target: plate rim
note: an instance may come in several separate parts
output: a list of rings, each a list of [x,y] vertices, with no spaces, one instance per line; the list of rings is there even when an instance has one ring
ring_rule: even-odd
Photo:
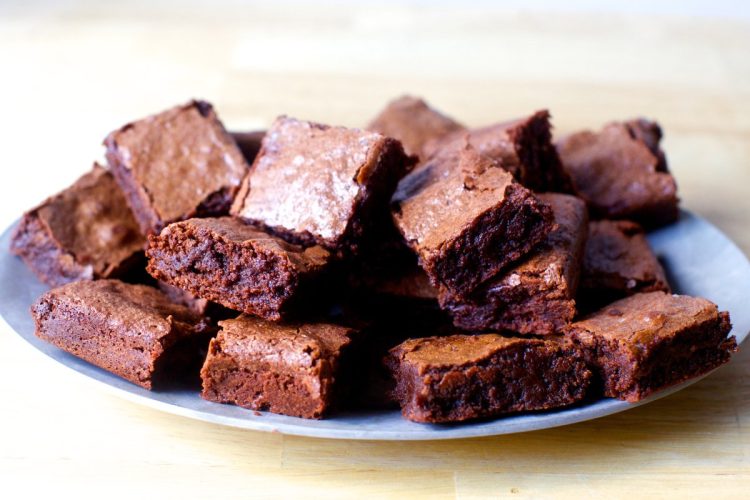
[[[271,413],[242,409],[242,417],[222,414],[189,407],[156,398],[153,394],[164,394],[159,392],[136,393],[145,390],[118,378],[123,384],[114,385],[104,378],[97,377],[76,368],[75,364],[69,364],[34,344],[34,332],[25,335],[10,324],[3,311],[0,311],[0,323],[25,345],[55,365],[63,367],[95,387],[121,399],[160,411],[183,417],[240,429],[322,439],[342,439],[370,441],[419,441],[464,439],[521,433],[554,428],[592,420],[629,410],[671,395],[707,377],[715,370],[660,391],[639,402],[631,403],[609,398],[604,398],[569,407],[542,412],[533,412],[498,417],[494,419],[445,425],[427,424],[412,424],[421,427],[422,431],[414,432],[402,430],[341,428],[310,426],[311,420],[285,416],[290,422],[274,423],[262,420]],[[681,220],[693,219],[720,234],[728,245],[742,256],[750,271],[750,260],[734,241],[707,220],[686,210],[681,210]],[[61,353],[61,357],[71,357],[74,361],[103,372],[108,378],[116,376],[50,345],[50,351]],[[18,223],[18,218],[0,234],[0,241],[5,242]],[[738,337],[738,345],[747,338],[748,332],[739,332],[733,327],[732,334]],[[383,414],[398,413],[401,419],[399,410],[361,412],[365,414]],[[349,413],[341,413],[323,421],[335,424],[336,418],[346,418]],[[6,244],[0,251],[14,259]],[[204,402],[209,405],[225,406],[218,403]]]

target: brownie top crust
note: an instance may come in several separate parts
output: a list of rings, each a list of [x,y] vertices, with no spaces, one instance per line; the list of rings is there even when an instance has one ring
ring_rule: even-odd
[[[147,200],[153,213],[146,229],[158,231],[165,224],[192,216],[205,210],[210,215],[218,215],[229,207],[224,198],[232,199],[248,169],[248,165],[232,137],[227,133],[210,104],[203,101],[193,101],[126,125],[110,134],[105,140],[108,159],[114,170],[120,168],[128,171],[133,182],[141,192],[138,197]],[[211,204],[224,205],[215,211]],[[140,211],[134,207],[137,216]],[[211,198],[218,197],[220,201]]]
[[[112,325],[118,327],[123,334],[144,345],[151,345],[169,336],[173,331],[173,324],[179,325],[178,331],[203,331],[205,326],[200,316],[186,307],[172,302],[162,292],[149,286],[129,284],[114,280],[96,280],[70,283],[48,291],[34,306],[37,315],[43,315],[45,308],[56,307],[55,304],[65,303],[70,310],[78,308],[83,316],[94,314],[100,317],[108,318]],[[170,337],[169,341],[177,340]]]
[[[400,207],[396,217],[403,235],[408,242],[428,251],[437,250],[444,242],[453,238],[463,228],[470,226],[481,215],[507,197],[514,188],[522,188],[514,182],[513,176],[502,168],[501,164],[478,153],[473,147],[467,145],[461,149],[447,148],[421,165],[401,182],[393,199]]]
[[[543,340],[504,337],[496,334],[483,334],[481,335],[455,335],[440,337],[432,337],[409,339],[393,349],[391,353],[397,355],[402,360],[416,366],[419,374],[431,369],[438,369],[443,367],[470,366],[488,358],[499,349],[503,349],[516,344],[532,345],[536,344],[543,345]]]
[[[707,299],[656,292],[637,294],[613,303],[601,310],[571,325],[571,329],[579,335],[597,335],[608,339],[625,341],[636,349],[640,346],[647,346],[659,339],[670,337],[686,329],[719,319],[718,306]]]
[[[96,163],[92,170],[80,178],[71,186],[28,212],[26,217],[33,217],[61,251],[72,256],[80,266],[90,266],[88,273],[82,272],[79,277],[106,277],[130,257],[144,248],[145,241],[121,191],[110,173]],[[12,250],[19,254],[26,250],[20,247],[35,241],[32,235],[18,235],[13,238]],[[47,276],[46,280],[53,284],[60,284],[65,280],[58,276]]]
[[[323,125],[282,116],[277,119],[265,135],[261,149],[232,207],[232,214],[303,243],[318,243],[330,249],[338,249],[347,239],[355,238],[356,225],[378,208],[387,214],[387,203],[399,179],[411,168],[412,160],[407,157],[398,141],[373,132]],[[373,203],[379,207],[364,205]]]
[[[449,134],[466,128],[451,118],[442,114],[428,105],[424,100],[406,95],[391,101],[367,127],[368,129],[399,140],[403,145],[405,152],[410,155],[426,156],[423,149],[428,142],[444,137]]]
[[[219,322],[222,352],[237,360],[239,364],[253,364],[259,362],[297,369],[316,369],[317,360],[337,357],[342,348],[350,343],[354,330],[338,325],[323,323],[274,323],[243,314],[237,318]]]

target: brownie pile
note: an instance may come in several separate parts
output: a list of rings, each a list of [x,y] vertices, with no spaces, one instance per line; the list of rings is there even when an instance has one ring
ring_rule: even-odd
[[[706,373],[728,361],[736,346],[727,314],[705,299],[672,294],[664,269],[649,246],[645,231],[676,221],[679,216],[675,179],[669,173],[658,124],[643,119],[610,123],[599,131],[584,131],[554,140],[547,110],[477,128],[467,127],[412,96],[395,99],[364,129],[337,127],[281,116],[265,131],[228,133],[210,103],[193,101],[121,127],[105,139],[107,167],[98,164],[71,186],[26,213],[14,233],[11,248],[50,289],[32,307],[37,337],[145,388],[159,390],[200,377],[203,399],[304,418],[322,418],[340,409],[400,407],[405,418],[418,422],[442,423],[558,408],[606,396],[635,402],[666,387]]]

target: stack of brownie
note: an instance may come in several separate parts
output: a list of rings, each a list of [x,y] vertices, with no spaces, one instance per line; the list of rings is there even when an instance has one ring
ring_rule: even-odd
[[[661,129],[647,120],[611,123],[598,132],[584,131],[553,141],[548,111],[479,128],[468,128],[411,96],[392,101],[364,130],[336,127],[280,116],[266,132],[227,133],[210,104],[196,100],[126,125],[105,138],[107,168],[97,165],[73,185],[25,214],[14,235],[11,248],[51,289],[32,306],[38,337],[150,390],[200,375],[204,399],[304,418],[322,418],[337,408],[400,406],[404,417],[417,422],[451,422],[562,407],[605,395],[635,402],[665,387],[705,373],[728,361],[736,347],[727,314],[708,300],[672,294],[663,269],[647,243],[644,230],[670,223],[678,218],[676,187],[660,147]]]

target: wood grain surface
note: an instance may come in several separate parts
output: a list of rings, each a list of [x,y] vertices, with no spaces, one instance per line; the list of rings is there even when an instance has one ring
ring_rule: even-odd
[[[2,171],[0,220],[5,228],[25,209],[70,183],[101,156],[101,139],[118,125],[196,96],[211,100],[230,129],[263,127],[280,113],[336,124],[361,126],[390,98],[405,92],[424,96],[442,110],[471,125],[486,124],[548,106],[558,131],[599,126],[607,120],[643,115],[659,119],[666,133],[664,147],[679,185],[683,206],[711,220],[750,253],[750,24],[742,19],[696,18],[665,15],[526,11],[483,4],[460,9],[459,2],[398,6],[392,3],[251,5],[238,2],[133,2],[118,4],[85,0],[50,2],[3,2],[0,6],[0,63]],[[5,327],[0,332],[0,485],[2,498],[227,498],[242,497],[315,498],[414,497],[447,498],[746,498],[750,489],[750,354],[745,348],[729,365],[682,392],[625,413],[562,428],[515,435],[447,442],[402,443],[317,440],[236,430],[160,413],[110,396],[41,357]]]

